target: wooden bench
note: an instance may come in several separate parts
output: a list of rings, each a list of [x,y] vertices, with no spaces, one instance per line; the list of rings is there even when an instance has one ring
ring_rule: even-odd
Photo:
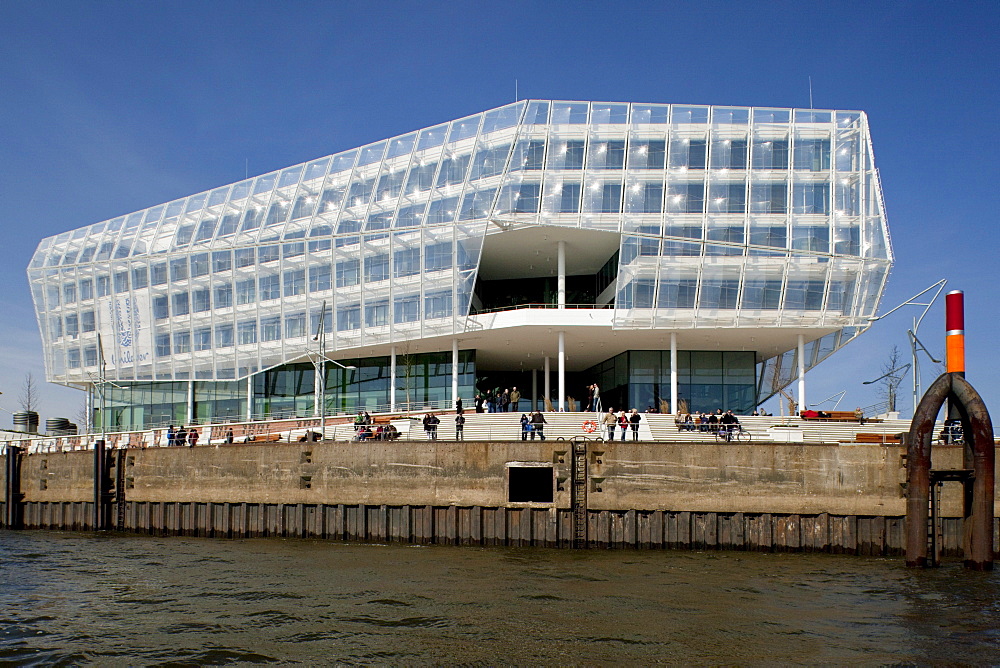
[[[902,440],[901,438],[902,434],[890,434],[868,433],[856,433],[854,440],[840,441],[846,443],[859,443],[882,444],[901,444]]]
[[[260,434],[250,435],[247,440],[250,442],[279,442],[282,437],[280,433],[268,433],[264,434]]]
[[[853,411],[829,411],[827,417],[814,416],[816,417],[799,416],[801,420],[835,422],[861,422],[855,415]],[[883,419],[873,418],[863,418],[863,422],[881,423]]]

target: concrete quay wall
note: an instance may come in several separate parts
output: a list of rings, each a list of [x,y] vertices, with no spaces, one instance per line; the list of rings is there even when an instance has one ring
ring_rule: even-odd
[[[266,535],[451,544],[622,547],[665,547],[804,550],[899,554],[905,541],[905,451],[897,446],[870,445],[651,443],[588,442],[576,449],[570,441],[541,442],[329,442],[119,450],[109,452],[105,503],[109,528],[145,533],[238,537]],[[79,451],[21,456],[19,486],[22,527],[85,530],[95,527],[94,452]],[[946,551],[958,551],[961,535],[959,485],[946,485],[942,504]],[[543,469],[548,490],[529,482],[528,501],[512,500],[513,476],[529,468]],[[960,447],[935,447],[934,468],[961,468]]]

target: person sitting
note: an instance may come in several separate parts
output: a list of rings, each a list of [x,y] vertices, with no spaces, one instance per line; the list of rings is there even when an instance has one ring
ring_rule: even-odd
[[[388,441],[392,441],[398,439],[400,435],[398,429],[391,423],[385,427],[383,431],[383,439]]]

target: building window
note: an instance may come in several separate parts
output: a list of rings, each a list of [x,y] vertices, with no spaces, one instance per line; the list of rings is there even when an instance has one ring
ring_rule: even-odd
[[[234,329],[232,324],[217,326],[215,332],[215,342],[216,348],[223,348],[232,347],[234,343]]]
[[[543,140],[520,140],[516,145],[511,160],[510,171],[534,171],[541,170],[543,167],[545,144]]]
[[[213,272],[218,273],[228,271],[232,268],[232,251],[220,251],[212,253]]]
[[[165,334],[160,334],[156,335],[156,357],[168,357],[171,353],[171,348],[170,333]]]
[[[704,183],[699,182],[695,183],[670,183],[666,199],[666,208],[669,213],[702,213],[704,209]]]
[[[742,170],[747,169],[748,144],[746,139],[715,139],[712,144],[711,168],[715,169]]]
[[[747,278],[743,287],[742,305],[743,309],[766,310],[775,310],[779,308],[780,304],[782,280],[763,280]]]
[[[93,310],[86,310],[81,313],[81,328],[83,332],[94,332],[96,327],[95,320],[95,315]]]
[[[704,169],[706,165],[707,141],[703,139],[684,138],[671,140],[669,154],[669,168],[674,169],[685,170]]]
[[[172,295],[172,315],[175,316],[187,315],[189,312],[189,296],[187,292],[182,292],[180,293],[176,293]]]
[[[88,300],[93,299],[94,294],[93,287],[93,283],[92,279],[84,279],[79,281],[79,296],[81,300]]]
[[[168,298],[167,296],[154,296],[152,301],[153,303],[153,311],[154,319],[159,320],[165,319],[169,317]]]
[[[434,175],[438,164],[434,163],[414,165],[411,169],[407,182],[406,189],[407,194],[413,194],[430,190],[433,186]]]
[[[96,346],[88,346],[83,349],[84,359],[84,366],[89,367],[96,366],[98,361],[98,355]]]
[[[647,169],[660,170],[664,169],[666,156],[666,140],[634,140],[630,143],[629,152],[629,169],[639,170],[640,169]]]
[[[305,293],[305,269],[289,270],[284,273],[284,296],[287,297]]]
[[[468,167],[470,162],[470,155],[459,156],[446,158],[441,164],[441,168],[438,179],[438,187],[442,186],[461,183],[465,180],[465,176],[468,171]]]
[[[332,285],[332,271],[330,265],[322,265],[310,267],[309,272],[309,291],[314,292],[327,291],[331,289]]]
[[[286,338],[296,338],[306,336],[306,317],[304,311],[299,313],[289,314],[285,316],[285,334]]]
[[[448,317],[452,316],[452,295],[451,291],[443,291],[426,295],[425,300],[425,318],[430,319]]]
[[[191,352],[191,335],[189,331],[178,331],[173,334],[174,354],[183,354]]]
[[[394,311],[394,323],[414,322],[420,320],[420,299],[419,295],[410,295],[403,297],[397,297],[394,301],[393,307]]]
[[[492,204],[496,191],[495,187],[494,188],[467,193],[463,201],[462,207],[459,218],[461,220],[468,220],[486,217]]]
[[[655,183],[635,183],[628,186],[628,203],[627,210],[631,213],[661,213],[664,188],[662,183],[657,182]]]
[[[170,260],[170,275],[172,281],[180,281],[188,278],[188,267],[187,258]]]
[[[364,258],[365,282],[375,282],[389,279],[389,258],[388,254],[381,254],[379,255],[371,256]]]
[[[454,221],[458,206],[458,197],[451,197],[449,198],[435,200],[431,202],[427,214],[427,224],[430,225],[444,223],[448,223]]]
[[[81,367],[81,356],[80,349],[72,348],[67,351],[67,364],[68,368],[75,369]]]
[[[750,212],[755,213],[783,214],[787,213],[787,185],[783,182],[778,183],[754,183],[751,187],[751,201]]]
[[[621,210],[622,188],[621,182],[606,183],[597,181],[587,186],[584,211],[596,213],[619,213]]]
[[[127,292],[129,288],[129,279],[127,270],[114,273],[114,283],[115,293],[120,293]]]
[[[76,300],[77,291],[77,287],[75,283],[68,283],[63,286],[63,302],[66,304],[74,303]]]
[[[268,245],[259,247],[257,257],[260,264],[271,262],[276,262],[279,258],[279,251],[277,245]]]
[[[190,261],[191,277],[197,277],[206,275],[210,272],[209,253],[200,253],[191,256]]]
[[[697,279],[675,279],[671,280],[661,280],[659,287],[657,306],[661,308],[683,308],[688,309],[694,307],[697,284]]]
[[[79,335],[79,322],[78,315],[74,314],[65,316],[65,332],[66,336],[75,337]]]
[[[215,287],[215,308],[219,309],[232,307],[233,303],[233,291],[232,284],[228,283],[220,284]]]
[[[387,300],[382,300],[377,302],[366,304],[365,309],[365,324],[369,327],[374,327],[388,325],[389,319],[389,308]]]
[[[134,267],[132,271],[132,279],[133,289],[137,290],[145,288],[148,286],[148,272],[147,267],[143,266]]]
[[[360,329],[361,325],[361,314],[360,305],[353,305],[340,308],[337,311],[337,331],[347,331]]]
[[[436,271],[452,268],[452,245],[450,242],[429,245],[425,249],[425,271]]]
[[[625,140],[619,140],[596,141],[592,140],[590,146],[590,154],[588,164],[588,169],[611,170],[617,170],[624,168],[625,152]]]
[[[338,288],[356,285],[360,282],[360,262],[357,258],[351,260],[341,261],[336,263],[336,285]]]
[[[241,345],[253,344],[257,342],[257,324],[255,320],[250,320],[246,321],[238,322],[237,331],[238,343]]]
[[[425,204],[416,205],[400,208],[397,214],[395,227],[402,228],[420,226],[423,220],[423,213],[425,208]]]
[[[235,266],[238,268],[242,268],[252,266],[255,264],[255,255],[253,247],[248,249],[239,249],[235,251]]]
[[[192,291],[191,295],[192,299],[192,312],[203,312],[211,309],[210,291],[208,288]]]
[[[256,292],[255,279],[250,279],[236,282],[236,290],[237,304],[241,305],[254,303],[256,300]]]
[[[167,265],[164,261],[160,263],[155,263],[151,265],[151,279],[150,281],[152,285],[162,285],[167,283],[168,277]]]
[[[101,276],[97,276],[97,297],[102,297],[110,295],[111,285],[110,277],[106,275]]]
[[[194,347],[195,351],[203,351],[210,350],[212,346],[212,332],[210,328],[206,327],[197,329],[194,332]]]
[[[709,213],[744,213],[746,209],[746,187],[744,182],[737,183],[713,183],[710,188],[708,207]]]
[[[259,297],[260,301],[268,301],[280,298],[280,284],[278,275],[270,275],[259,277]]]
[[[260,324],[261,330],[261,342],[281,340],[281,322],[280,317],[275,316],[273,317],[261,318]]]
[[[400,277],[414,275],[420,273],[420,250],[417,246],[416,248],[409,248],[396,251],[394,255],[394,277]]]
[[[779,169],[784,170],[788,168],[789,148],[789,143],[787,139],[773,140],[766,140],[758,138],[754,141],[752,153],[752,165],[754,169],[763,170]]]
[[[501,173],[505,165],[506,159],[510,151],[510,144],[504,144],[504,145],[492,147],[480,147],[473,161],[472,170],[470,176],[470,181],[494,176]]]
[[[795,170],[820,171],[830,170],[830,139],[810,139],[796,138],[795,142],[793,164]]]
[[[829,183],[806,183],[794,185],[793,194],[792,212],[796,214],[818,214],[827,215],[829,211]]]
[[[549,156],[549,169],[583,170],[585,151],[585,140],[580,140],[572,140],[554,141],[551,148]]]

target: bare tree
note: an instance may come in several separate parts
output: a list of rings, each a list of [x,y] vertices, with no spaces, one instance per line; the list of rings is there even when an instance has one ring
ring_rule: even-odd
[[[898,346],[894,345],[891,350],[886,361],[881,367],[883,375],[879,381],[880,387],[880,397],[887,401],[888,411],[892,412],[896,411],[896,402],[898,388],[909,369],[910,364],[901,364],[902,359]]]
[[[75,416],[78,426],[78,433],[89,433],[90,424],[91,418],[88,409],[88,402],[85,400],[80,403],[78,410]]]
[[[40,399],[38,385],[34,378],[32,373],[28,372],[25,376],[18,399],[21,409],[26,412],[37,411]]]

